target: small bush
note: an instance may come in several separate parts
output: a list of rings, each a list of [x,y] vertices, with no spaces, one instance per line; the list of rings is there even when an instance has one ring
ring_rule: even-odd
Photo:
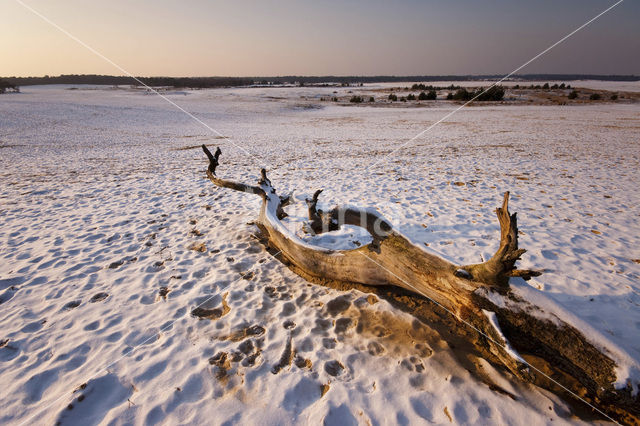
[[[493,86],[486,90],[486,91],[482,88],[478,88],[476,91],[470,92],[463,88],[456,91],[451,97],[452,100],[468,101],[474,98],[478,101],[501,101],[504,97],[505,91],[502,86]],[[446,97],[449,99],[449,96]]]
[[[594,93],[590,95],[589,99],[593,101],[601,100],[601,95],[597,93]]]
[[[428,93],[422,92],[419,94],[418,99],[421,100],[435,100],[437,97],[437,93],[436,91],[432,89],[433,90],[429,90]]]
[[[477,99],[479,101],[501,101],[504,97],[505,91],[503,87],[498,85],[499,86],[491,86],[487,91],[482,92],[482,88],[472,96],[479,95]]]
[[[565,89],[565,85],[563,82],[561,85],[560,83],[559,89]]]
[[[472,98],[472,94],[469,92],[464,88],[460,88],[452,95],[452,99],[455,100],[459,100],[466,101]]]
[[[350,100],[351,103],[362,103],[363,101],[363,99],[359,96],[352,96],[352,98]]]
[[[414,94],[410,94],[407,96],[407,100],[412,101],[416,100],[416,96]]]
[[[404,102],[408,101],[407,100],[404,96],[400,98],[400,101]]]
[[[515,89],[520,89],[520,85],[518,84],[517,84],[512,88]]]
[[[559,88],[558,84],[553,84],[555,85],[551,86],[551,89],[557,89]]]
[[[578,96],[578,92],[574,90],[568,95],[568,99],[576,99]]]
[[[618,99],[618,95],[616,94],[612,94],[610,98],[613,102],[614,101]]]
[[[449,92],[446,97],[447,100],[452,100],[454,95],[453,94],[452,92]]]
[[[547,90],[550,88],[549,83],[545,83],[542,87],[542,89]]]
[[[370,102],[375,102],[375,100],[373,96],[370,96],[369,101]]]
[[[332,100],[334,102],[338,102],[338,98],[337,97],[333,97]]]
[[[391,102],[396,101],[398,100],[398,99],[396,95],[392,93],[388,96],[388,100],[393,101]]]

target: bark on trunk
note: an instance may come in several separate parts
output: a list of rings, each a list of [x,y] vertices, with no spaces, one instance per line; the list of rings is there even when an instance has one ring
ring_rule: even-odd
[[[494,364],[498,363],[520,378],[558,393],[565,397],[576,396],[595,407],[594,411],[626,423],[640,422],[640,400],[630,383],[622,387],[615,385],[619,380],[615,371],[625,360],[626,355],[585,337],[594,333],[579,330],[562,320],[558,312],[538,305],[544,296],[536,294],[536,303],[526,299],[512,288],[521,279],[527,280],[540,272],[516,269],[516,262],[526,250],[518,248],[518,232],[516,215],[508,212],[509,192],[505,193],[502,206],[496,210],[501,229],[500,246],[492,258],[481,264],[456,265],[411,242],[374,210],[354,207],[336,207],[328,211],[317,210],[317,203],[321,190],[307,200],[309,219],[308,228],[317,234],[337,230],[344,224],[364,227],[374,239],[371,243],[352,250],[331,250],[306,243],[284,226],[281,220],[286,214],[283,209],[290,201],[289,197],[279,197],[263,169],[257,187],[218,178],[215,174],[221,152],[219,148],[213,156],[204,144],[203,149],[210,161],[207,176],[217,186],[259,195],[263,201],[257,224],[270,245],[278,250],[294,271],[307,278],[373,286],[396,286],[425,297],[460,320],[467,329],[459,335],[473,344],[479,353]],[[546,307],[554,304],[542,303]]]

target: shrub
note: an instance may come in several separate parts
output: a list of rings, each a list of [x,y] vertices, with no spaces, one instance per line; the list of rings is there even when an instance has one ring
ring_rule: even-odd
[[[418,99],[421,100],[435,100],[437,97],[437,93],[436,91],[432,89],[433,90],[429,90],[428,93],[422,92],[419,94]]]
[[[337,102],[338,100],[338,98],[337,97],[333,97],[332,100],[333,102]]]
[[[517,84],[512,88],[516,89],[520,89],[520,85],[518,84]]]
[[[408,101],[407,100],[404,96],[400,98],[400,101],[404,102]]]
[[[542,89],[548,90],[550,88],[549,83],[545,83],[542,87]]]
[[[469,92],[464,88],[460,88],[452,95],[452,99],[455,100],[459,100],[466,101],[472,98],[472,94]]]
[[[551,86],[551,89],[557,89],[559,88],[558,84],[553,84],[555,85]]]
[[[363,99],[359,96],[352,96],[352,98],[350,100],[351,103],[362,103],[363,101]]]
[[[502,86],[497,85],[490,87],[487,91],[482,92],[483,89],[481,88],[473,94],[472,98],[479,94],[477,101],[501,101],[504,97],[505,91]]]
[[[618,95],[614,93],[614,95],[613,93],[610,98],[613,102],[614,101],[618,99]]]
[[[468,101],[474,98],[478,101],[501,101],[504,97],[505,91],[502,86],[493,86],[486,90],[486,91],[482,88],[478,88],[476,91],[470,92],[463,88],[456,91],[451,97],[451,99],[464,101]],[[446,97],[449,99],[449,96]]]
[[[19,87],[9,82],[4,80],[0,80],[0,94],[5,92],[10,89],[15,92],[19,92]]]
[[[393,101],[397,101],[398,99],[396,95],[392,93],[388,96],[388,100]]]
[[[589,99],[593,101],[600,100],[601,100],[601,95],[597,93],[594,93],[590,95]]]
[[[446,97],[447,100],[452,100],[453,98],[453,93],[451,92],[449,92]]]
[[[561,83],[559,87],[561,89],[565,89],[565,84],[563,83]]]
[[[375,102],[375,100],[373,96],[370,96],[369,101],[370,102]]]
[[[578,92],[574,90],[568,95],[568,99],[576,99],[578,96]]]
[[[416,98],[414,94],[409,94],[406,99],[410,101],[412,101],[416,100]]]

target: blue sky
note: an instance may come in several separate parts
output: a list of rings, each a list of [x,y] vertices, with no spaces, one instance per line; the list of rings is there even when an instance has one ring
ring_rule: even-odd
[[[365,1],[361,0],[325,1],[277,1],[237,0],[233,1],[119,0],[92,2],[77,0],[21,0],[41,13],[133,74],[181,76],[216,75],[254,76],[259,75],[329,75],[506,74],[616,2],[603,0],[471,1]],[[90,52],[13,0],[3,0],[3,23],[0,27],[0,75],[55,75],[63,73],[123,74],[118,70]],[[640,1],[626,0],[617,7],[526,68],[520,73],[640,74]]]

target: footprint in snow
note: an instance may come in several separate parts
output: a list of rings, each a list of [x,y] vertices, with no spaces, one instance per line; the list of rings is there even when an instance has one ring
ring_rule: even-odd
[[[93,303],[99,302],[109,297],[109,294],[105,292],[101,292],[96,294],[89,300],[92,304]]]
[[[74,300],[76,301],[72,301],[64,305],[63,308],[65,310],[71,310],[77,307],[81,304],[80,300]]]

